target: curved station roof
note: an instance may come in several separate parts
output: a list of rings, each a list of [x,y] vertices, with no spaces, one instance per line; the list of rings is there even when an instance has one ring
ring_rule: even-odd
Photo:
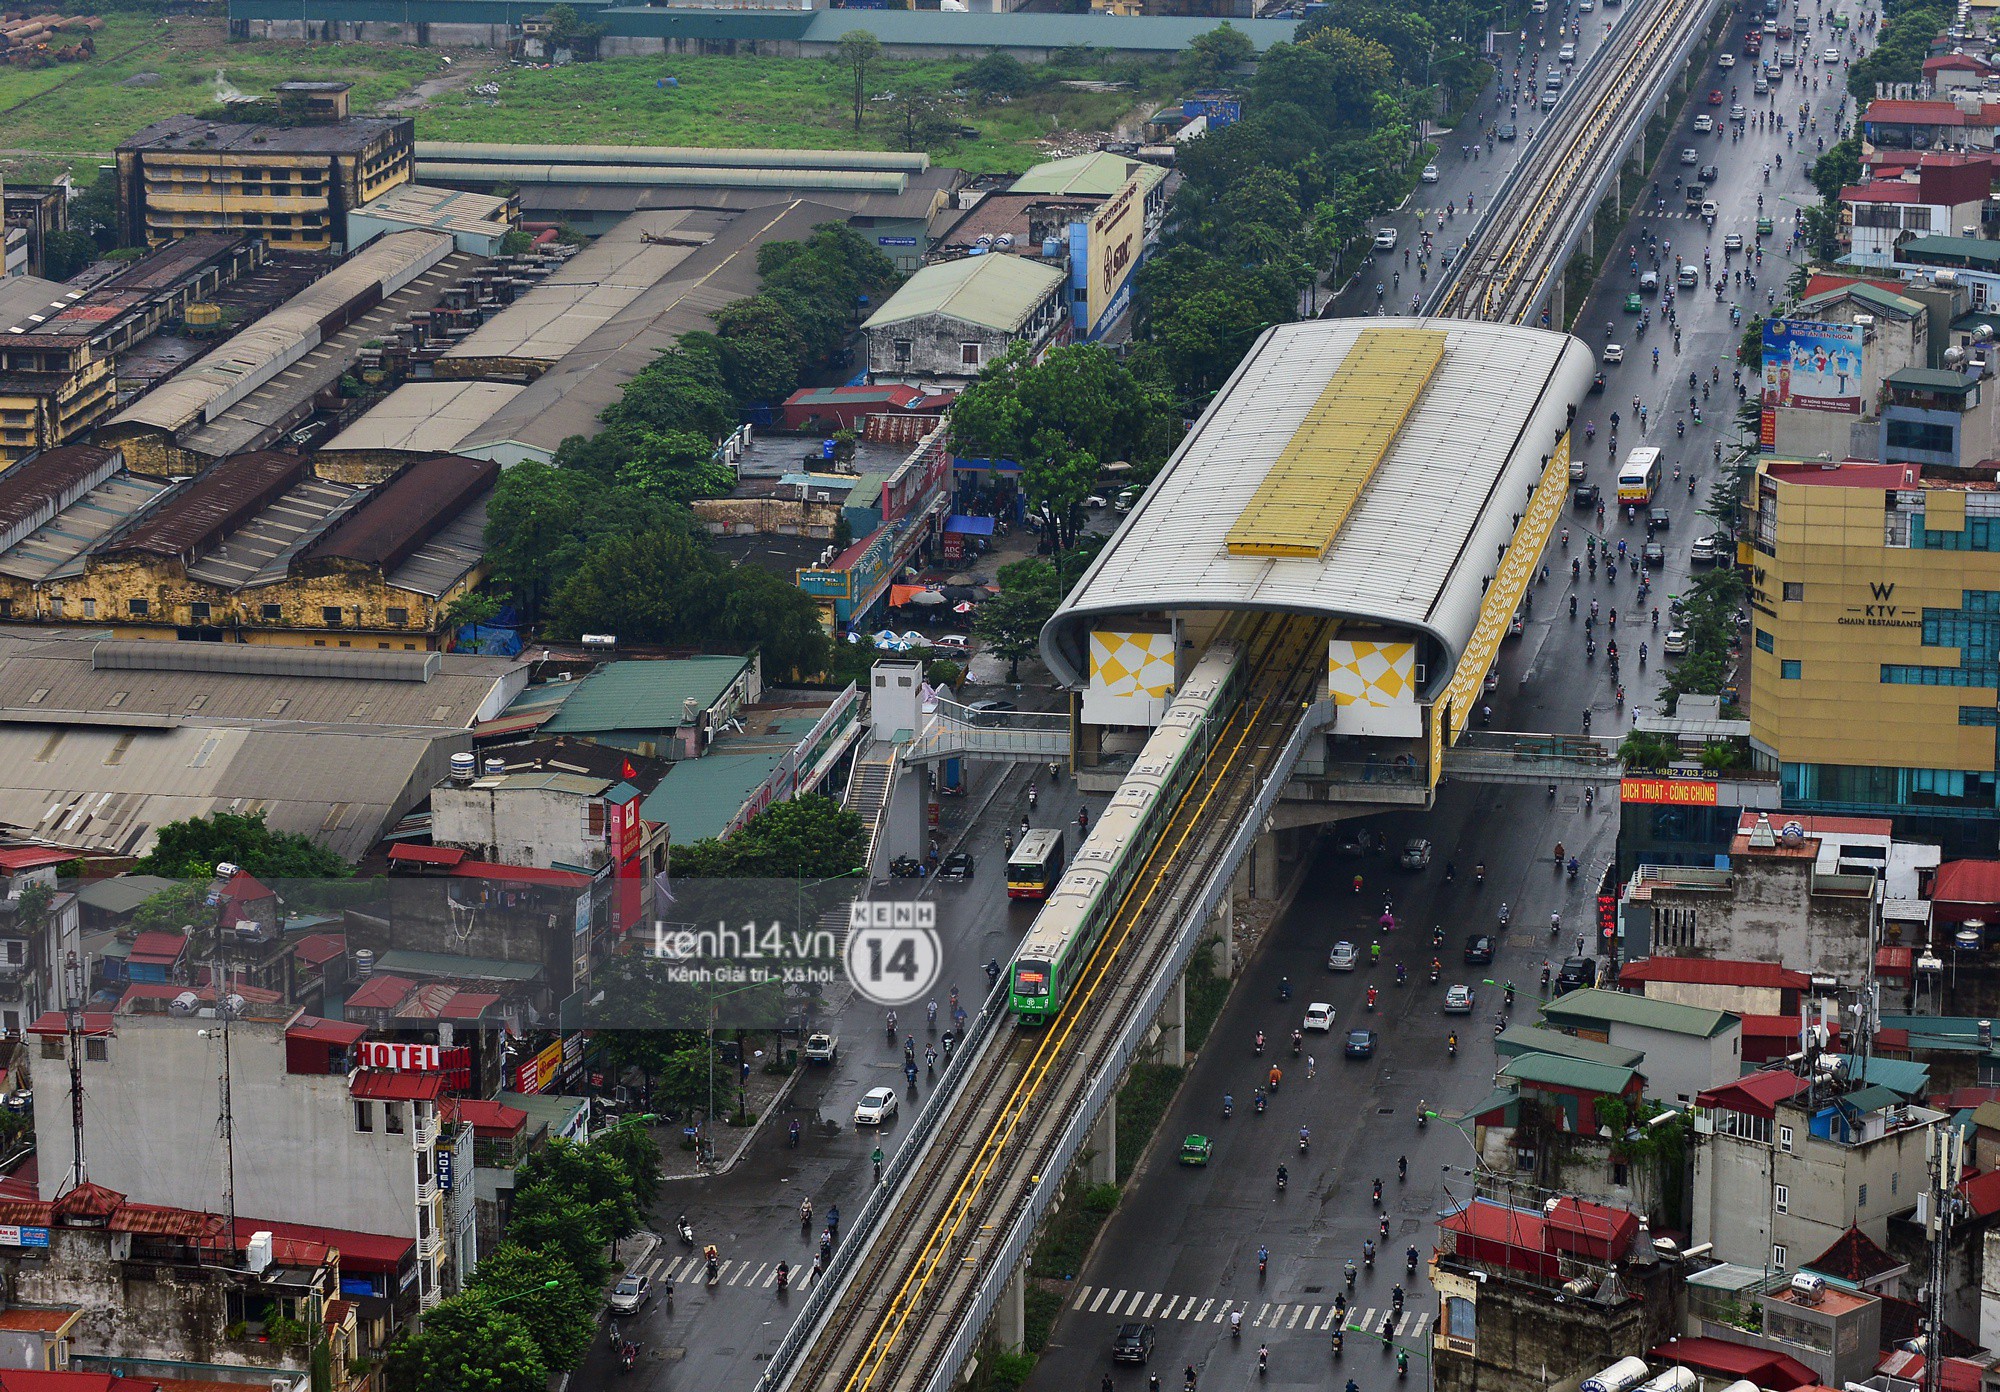
[[[1085,683],[1090,630],[1108,616],[1159,615],[1192,610],[1270,611],[1339,617],[1431,635],[1456,665],[1477,622],[1483,593],[1528,496],[1596,370],[1590,349],[1564,333],[1458,320],[1378,317],[1301,322],[1275,327],[1262,336],[1043,632],[1042,650],[1061,681]]]

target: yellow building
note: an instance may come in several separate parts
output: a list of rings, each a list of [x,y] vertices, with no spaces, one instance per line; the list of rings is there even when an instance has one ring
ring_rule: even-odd
[[[1834,465],[1770,459],[1761,464],[1746,504],[1752,621],[1749,702],[1753,751],[1761,766],[1780,773],[1786,807],[1891,816],[1949,839],[1981,832],[1989,848],[1996,811],[1996,703],[2000,701],[2000,490],[1993,471],[1865,462]]]
[[[215,121],[182,114],[154,123],[121,144],[116,151],[121,241],[150,246],[201,232],[246,232],[267,238],[278,251],[315,252],[345,242],[347,214],[414,177],[414,124],[411,118],[344,118],[316,124],[282,125]]]

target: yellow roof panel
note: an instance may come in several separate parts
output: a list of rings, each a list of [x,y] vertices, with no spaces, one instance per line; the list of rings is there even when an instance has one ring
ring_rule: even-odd
[[[1359,334],[1327,386],[1226,535],[1227,550],[1234,555],[1323,558],[1366,484],[1380,465],[1442,360],[1447,341],[1444,331],[1417,329],[1368,329]]]

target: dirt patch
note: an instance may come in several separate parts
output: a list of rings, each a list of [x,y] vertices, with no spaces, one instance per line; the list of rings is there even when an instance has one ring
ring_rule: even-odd
[[[381,103],[378,109],[384,114],[407,114],[425,109],[436,98],[461,90],[473,81],[506,66],[498,57],[482,62],[479,58],[454,56],[452,69],[435,77],[421,81],[408,91]]]

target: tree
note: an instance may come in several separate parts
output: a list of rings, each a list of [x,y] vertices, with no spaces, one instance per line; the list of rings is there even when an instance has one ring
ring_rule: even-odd
[[[463,1294],[447,1298],[424,1314],[421,1329],[407,1328],[390,1347],[387,1363],[388,1383],[393,1392],[546,1392],[549,1371],[532,1336],[510,1309],[496,1309],[477,1295]]]
[[[996,51],[988,54],[968,69],[958,74],[955,80],[959,86],[984,98],[997,96],[1014,97],[1025,95],[1035,84],[1035,78],[1028,67],[1010,54]]]
[[[1843,187],[1861,182],[1861,147],[1859,135],[1854,135],[1843,139],[1830,147],[1814,161],[1810,169],[1810,178],[1824,200],[1837,203]]]
[[[910,85],[898,95],[896,106],[902,148],[909,152],[921,151],[943,143],[953,133],[953,124],[944,100],[937,95]]]
[[[878,38],[870,31],[857,29],[844,33],[838,41],[835,59],[849,70],[852,82],[853,129],[858,133],[861,128],[869,73],[880,60],[882,47]]]
[[[551,1254],[572,1268],[584,1287],[594,1289],[602,1285],[612,1269],[607,1250],[613,1235],[599,1225],[600,1215],[550,1183],[517,1189],[507,1223],[508,1239],[523,1246]]]
[[[548,1186],[587,1210],[607,1242],[636,1232],[640,1216],[629,1173],[613,1153],[559,1139],[532,1153],[515,1171],[518,1188]]]
[[[552,1372],[570,1371],[579,1366],[594,1334],[596,1306],[595,1294],[559,1256],[509,1241],[482,1257],[469,1283],[469,1290],[515,1318],[533,1341],[545,1366]]]
[[[1010,662],[1009,682],[1019,682],[1019,661],[1039,651],[1039,636],[1061,598],[1054,566],[1040,559],[1027,559],[1001,567],[998,577],[1002,592],[979,609],[975,617],[975,630],[993,652]]]
[[[471,626],[475,627],[489,623],[500,613],[501,603],[489,595],[475,591],[467,591],[454,598],[445,608],[443,615],[444,628],[449,633],[454,633],[462,627]]]
[[[1618,748],[1617,756],[1627,768],[1646,770],[1664,769],[1679,755],[1678,746],[1671,738],[1655,733],[1635,730],[1628,733]]]
[[[732,878],[824,879],[850,874],[860,863],[866,847],[865,829],[859,817],[825,796],[811,795],[773,804],[724,841],[706,840],[673,849],[673,862],[676,878]]]
[[[627,1174],[633,1196],[643,1216],[657,1199],[663,1175],[659,1146],[645,1125],[636,1121],[614,1125],[594,1138],[591,1147],[605,1150],[620,1162]]]
[[[1217,87],[1238,68],[1256,58],[1255,46],[1246,34],[1226,22],[1195,37],[1188,44],[1180,60],[1181,70],[1187,82],[1197,88]]]
[[[281,879],[342,878],[353,873],[345,860],[301,834],[270,831],[263,813],[243,814],[220,812],[208,817],[169,823],[159,828],[152,851],[133,866],[138,873],[180,878],[210,876],[216,865],[228,861],[261,880]]]
[[[59,282],[68,280],[89,265],[98,255],[98,248],[95,238],[83,231],[72,229],[51,233],[45,238],[43,251],[44,261],[43,274],[46,279]]]

